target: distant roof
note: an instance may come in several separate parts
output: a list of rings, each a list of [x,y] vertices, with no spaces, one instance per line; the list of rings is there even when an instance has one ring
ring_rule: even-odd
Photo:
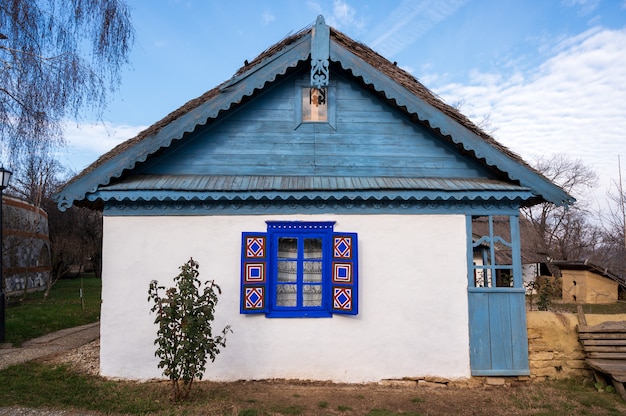
[[[493,168],[505,173],[512,181],[519,181],[524,189],[532,188],[536,196],[530,198],[532,204],[546,200],[559,205],[566,205],[575,202],[572,197],[527,164],[518,155],[499,143],[457,110],[430,91],[413,76],[366,46],[330,27],[331,53],[330,60],[363,81],[364,85],[405,113],[413,120],[423,124],[439,133],[442,137]],[[163,148],[180,139],[198,126],[218,117],[220,113],[238,105],[291,68],[309,59],[308,51],[284,58],[286,51],[293,51],[310,39],[312,28],[308,27],[273,45],[239,69],[231,79],[193,99],[130,139],[122,143],[103,155],[71,180],[57,197],[60,209],[64,209],[75,203],[86,202],[86,195],[110,184],[113,179],[119,177]],[[449,126],[455,123],[474,134],[473,139],[461,138],[455,126],[448,132]],[[252,86],[243,86],[242,80],[252,76],[257,77]],[[396,87],[389,91],[387,82],[383,84],[379,77],[387,77]],[[539,184],[540,191],[535,187],[529,187],[530,183]],[[416,105],[415,96],[420,104]]]

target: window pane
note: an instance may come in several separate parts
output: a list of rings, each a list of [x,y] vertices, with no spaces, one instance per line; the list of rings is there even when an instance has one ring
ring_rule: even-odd
[[[492,287],[491,271],[490,269],[480,268],[474,268],[474,287]]]
[[[496,271],[496,287],[513,287],[514,285],[512,269],[500,269]]]
[[[297,245],[298,240],[296,238],[286,237],[282,237],[278,239],[278,258],[288,258],[293,259],[297,258],[297,254],[298,250]]]
[[[494,264],[503,265],[511,265],[512,263],[513,256],[512,252],[512,248],[510,244],[505,242],[499,237],[494,237],[494,245],[496,254],[496,258]]]
[[[322,238],[304,238],[304,259],[322,259]]]
[[[322,282],[322,262],[305,261],[303,265],[303,282]]]
[[[303,285],[303,306],[314,307],[322,305],[322,285],[310,285],[306,284],[308,285]]]
[[[278,261],[278,271],[277,278],[278,282],[296,282],[297,278],[297,261]]]
[[[327,121],[327,110],[328,106],[327,101],[328,90],[324,88],[319,90],[315,88],[302,88],[302,120],[306,122]]]
[[[284,307],[293,307],[297,306],[297,288],[295,284],[277,284],[276,289],[276,305]]]

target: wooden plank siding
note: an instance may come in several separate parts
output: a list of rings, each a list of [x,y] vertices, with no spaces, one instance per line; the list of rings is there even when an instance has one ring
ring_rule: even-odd
[[[137,172],[142,174],[209,175],[366,176],[399,177],[462,177],[466,178],[493,177],[492,173],[476,162],[460,154],[457,149],[439,139],[423,127],[412,123],[406,116],[354,82],[335,74],[331,82],[336,92],[336,101],[329,104],[336,110],[336,129],[325,123],[304,123],[296,126],[295,86],[301,79],[301,75],[294,75],[269,88],[257,97],[225,117],[222,121],[198,130],[182,143],[175,144],[163,155],[144,164]]]

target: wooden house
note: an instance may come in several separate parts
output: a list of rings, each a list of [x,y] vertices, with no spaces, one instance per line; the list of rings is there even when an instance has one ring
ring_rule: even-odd
[[[105,155],[72,180],[57,197],[61,211],[74,204],[104,211],[102,316],[101,321],[101,375],[115,378],[148,379],[162,376],[154,354],[155,328],[146,295],[152,278],[166,285],[190,256],[199,262],[203,280],[213,279],[223,288],[213,325],[233,327],[225,349],[208,368],[206,379],[222,381],[271,378],[366,382],[407,377],[437,376],[454,379],[480,375],[529,375],[524,292],[522,285],[518,220],[520,207],[547,201],[560,205],[573,203],[572,198],[422,85],[416,78],[368,48],[325,24],[321,15],[315,24],[275,44],[239,70],[232,78],[181,107]],[[476,288],[475,274],[507,277]],[[473,219],[481,218],[489,225],[473,240]],[[508,223],[508,239],[495,234],[493,222]],[[487,251],[479,265],[472,260],[477,245]],[[506,264],[494,260],[496,250],[512,260]]]

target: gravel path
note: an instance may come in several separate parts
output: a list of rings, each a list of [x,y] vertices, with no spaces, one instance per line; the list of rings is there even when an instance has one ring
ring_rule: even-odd
[[[49,355],[70,350],[81,346],[96,340],[99,336],[99,322],[66,329],[56,332],[25,342],[21,348],[14,348],[6,344],[0,345],[0,370],[4,369],[11,366]]]
[[[7,344],[0,344],[0,370],[35,359],[70,351],[85,345],[92,343],[99,338],[99,322],[66,329],[56,332],[25,342],[21,348],[14,348]],[[20,407],[0,407],[0,416],[90,416],[95,415],[98,413],[53,410],[24,408]]]

